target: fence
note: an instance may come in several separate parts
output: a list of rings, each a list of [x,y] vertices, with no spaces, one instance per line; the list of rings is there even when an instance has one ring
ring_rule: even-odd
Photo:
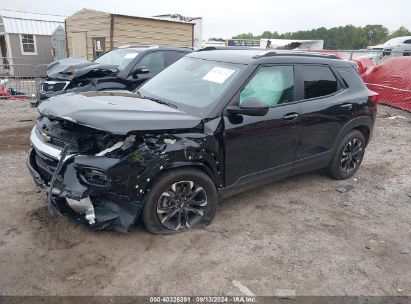
[[[9,64],[10,60],[4,60],[4,57],[0,66],[0,99],[23,100],[36,98],[37,93],[41,82],[45,79],[47,64],[34,65],[32,64]]]

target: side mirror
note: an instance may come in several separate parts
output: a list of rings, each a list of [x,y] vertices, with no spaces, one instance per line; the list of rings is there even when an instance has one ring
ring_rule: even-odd
[[[269,109],[268,105],[260,100],[250,97],[248,98],[247,98],[242,102],[240,106],[231,106],[227,107],[227,112],[234,115],[238,114],[254,116],[263,116],[267,114]]]
[[[139,74],[146,74],[150,72],[150,71],[147,67],[143,66],[141,67],[137,67],[132,73],[133,76],[137,76]]]

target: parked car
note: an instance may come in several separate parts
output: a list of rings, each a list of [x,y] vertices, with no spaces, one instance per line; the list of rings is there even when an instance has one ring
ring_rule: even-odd
[[[68,58],[57,61],[50,64],[47,69],[47,80],[42,83],[38,93],[36,104],[50,97],[65,93],[122,89],[131,91],[135,89],[171,64],[192,51],[191,49],[170,47],[142,46],[125,46],[107,52],[92,61],[90,61],[80,58]]]
[[[158,234],[170,234],[209,224],[216,214],[219,198],[252,183],[257,185],[304,172],[324,168],[334,179],[346,179],[352,176],[359,168],[372,133],[376,115],[377,95],[367,89],[357,73],[353,62],[338,60],[335,56],[300,52],[275,52],[263,50],[238,50],[209,48],[185,56],[143,85],[136,94],[124,91],[87,92],[53,97],[41,104],[38,109],[41,115],[31,133],[32,150],[29,155],[28,166],[34,181],[40,189],[47,191],[49,208],[71,216],[94,227],[107,227],[126,232],[140,215],[148,231]]]
[[[362,57],[368,58],[372,60],[375,65],[379,64],[389,58],[396,57],[407,56],[411,56],[411,36],[405,36],[393,38],[389,40],[383,44],[368,47],[369,50],[372,51],[371,53],[361,56]]]

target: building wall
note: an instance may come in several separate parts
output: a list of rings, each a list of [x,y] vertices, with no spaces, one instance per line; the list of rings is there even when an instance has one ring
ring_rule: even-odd
[[[19,34],[9,34],[10,47],[12,52],[12,62],[14,66],[14,72],[16,76],[35,76],[37,72],[40,76],[45,75],[46,66],[53,61],[52,50],[52,40],[51,36],[41,35],[35,35],[36,41],[37,55],[22,55],[21,50],[20,38]],[[31,66],[37,66],[41,65],[35,69]]]
[[[137,45],[165,45],[187,47],[193,47],[193,24],[185,23],[179,23],[160,20],[131,17],[114,15],[114,24],[113,47],[118,47],[122,45],[132,44]]]
[[[72,35],[73,32],[86,32],[87,50],[87,59],[93,59],[93,47],[92,38],[105,38],[105,49],[110,51],[110,29],[111,19],[110,14],[92,10],[84,9],[70,16],[66,20],[66,27],[67,39],[68,57],[73,56],[73,52]]]

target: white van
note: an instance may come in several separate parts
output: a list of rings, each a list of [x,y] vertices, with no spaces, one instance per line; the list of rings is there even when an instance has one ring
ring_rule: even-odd
[[[399,37],[391,39],[381,45],[371,46],[366,49],[372,51],[368,54],[361,57],[370,58],[375,64],[379,64],[383,61],[387,59],[392,57],[403,56],[411,56],[411,36],[402,36],[404,37]]]

